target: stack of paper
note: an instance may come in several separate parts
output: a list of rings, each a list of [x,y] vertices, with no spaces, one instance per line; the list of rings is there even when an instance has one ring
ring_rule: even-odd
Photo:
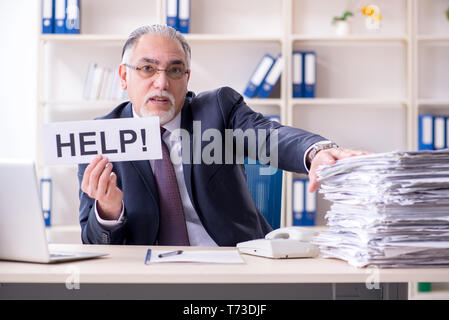
[[[318,235],[315,241],[320,247],[323,256],[343,259],[358,267],[370,265],[381,267],[390,267],[449,266],[449,150],[443,151],[397,152],[367,155],[339,160],[335,165],[321,167],[318,174],[321,185],[320,193],[333,204],[327,214],[329,230]]]

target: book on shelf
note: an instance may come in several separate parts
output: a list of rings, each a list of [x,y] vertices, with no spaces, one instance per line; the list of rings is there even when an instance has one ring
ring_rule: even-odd
[[[261,86],[264,81],[272,68],[275,62],[275,58],[269,54],[265,54],[260,60],[258,64],[250,78],[243,93],[246,97],[251,98],[256,97]]]
[[[189,33],[190,27],[190,0],[166,0],[166,24],[174,28],[182,33]]]
[[[428,114],[421,114],[418,118],[418,150],[439,150],[444,149],[449,147],[449,116],[438,115]]]
[[[80,7],[80,0],[41,0],[42,10],[42,34],[80,34],[80,18],[81,14]]]
[[[113,69],[104,67],[95,62],[90,62],[88,68],[85,80],[83,92],[83,98],[86,100],[122,100],[127,99],[127,92],[121,88],[120,78],[118,72],[118,68],[113,68]]]
[[[315,98],[316,76],[316,53],[313,51],[298,51],[294,50],[292,57],[293,61],[292,62],[292,76],[293,98]]]
[[[308,191],[309,185],[309,178],[294,178],[293,181],[293,196],[292,203],[293,201],[292,211],[292,226],[310,226],[315,225],[317,208],[317,200],[316,191],[312,193]]]

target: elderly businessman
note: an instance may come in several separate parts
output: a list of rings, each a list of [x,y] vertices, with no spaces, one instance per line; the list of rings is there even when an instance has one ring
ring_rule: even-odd
[[[196,95],[188,90],[191,54],[190,46],[179,32],[165,25],[151,25],[142,27],[134,31],[124,45],[119,72],[122,88],[127,90],[130,101],[122,103],[101,119],[158,116],[160,120],[163,158],[158,160],[140,161],[109,162],[107,158],[99,155],[89,165],[79,165],[80,197],[80,219],[83,243],[154,245],[233,246],[240,242],[263,237],[272,229],[257,209],[248,189],[243,165],[235,160],[240,156],[259,157],[259,150],[250,154],[253,144],[269,146],[269,150],[277,150],[277,168],[302,173],[309,171],[312,192],[317,188],[316,169],[321,164],[330,164],[342,158],[363,154],[363,152],[339,148],[327,139],[300,129],[285,126],[270,121],[249,108],[240,94],[227,86]],[[242,148],[244,155],[234,155],[233,161],[195,162],[193,153],[196,148],[204,148],[204,141],[195,140],[192,136],[195,123],[199,123],[202,133],[212,129],[225,135],[226,130],[265,130],[270,133],[264,139],[256,135],[256,141],[248,142]],[[174,133],[181,128],[191,138],[189,148]],[[223,139],[220,146],[225,150],[237,150],[236,139],[231,139],[231,145]],[[182,153],[183,163],[170,161],[170,154]],[[274,131],[277,139],[271,140]]]

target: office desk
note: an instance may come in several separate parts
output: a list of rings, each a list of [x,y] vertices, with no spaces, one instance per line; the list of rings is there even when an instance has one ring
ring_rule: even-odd
[[[325,299],[352,298],[375,299],[407,299],[407,282],[443,282],[449,280],[449,268],[421,269],[361,269],[353,267],[343,261],[332,259],[290,259],[276,260],[242,254],[245,264],[202,264],[174,263],[145,265],[144,260],[149,246],[120,246],[51,244],[50,249],[59,250],[106,252],[108,256],[96,259],[49,265],[41,264],[0,261],[0,298],[44,298],[75,299],[79,298],[164,299]],[[184,250],[197,250],[201,248],[185,247]],[[181,247],[167,247],[167,250],[176,249]],[[216,250],[230,250],[222,247]]]

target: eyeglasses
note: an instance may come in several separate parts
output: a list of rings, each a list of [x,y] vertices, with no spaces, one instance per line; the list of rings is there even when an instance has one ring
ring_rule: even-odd
[[[154,76],[159,72],[164,71],[169,78],[173,80],[179,80],[186,74],[190,72],[185,66],[181,65],[172,65],[165,69],[158,69],[156,65],[149,64],[141,67],[133,66],[125,63],[124,65],[132,69],[137,71],[139,75],[143,78],[150,78]]]

